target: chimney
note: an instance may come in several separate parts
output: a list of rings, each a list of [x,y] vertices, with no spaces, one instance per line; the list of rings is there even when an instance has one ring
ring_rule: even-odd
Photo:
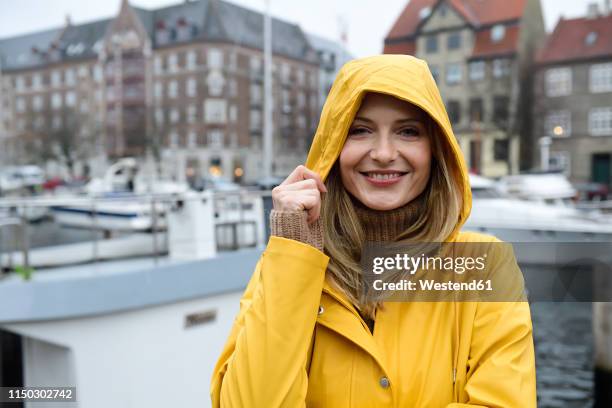
[[[65,17],[65,25],[67,26],[71,26],[72,24],[71,18],[70,14],[66,14]]]
[[[587,7],[587,13],[586,17],[589,19],[594,19],[598,17],[599,17],[599,8],[598,3],[589,3]]]
[[[609,16],[610,14],[610,0],[604,0],[603,13],[604,16]]]

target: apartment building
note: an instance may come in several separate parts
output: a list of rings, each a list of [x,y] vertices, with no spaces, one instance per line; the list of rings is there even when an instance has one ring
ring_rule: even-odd
[[[67,20],[64,27],[0,40],[0,139],[6,152],[4,160],[32,160],[26,153],[54,153],[54,157],[68,157],[79,172],[85,164],[91,165],[93,174],[102,171],[110,160],[123,156],[155,157],[163,164],[165,173],[180,179],[190,176],[221,176],[239,181],[254,182],[261,173],[263,113],[263,14],[220,0],[192,0],[159,9],[147,10],[132,6],[124,0],[118,13],[114,18],[76,25]],[[286,174],[305,158],[308,142],[314,132],[319,113],[319,58],[299,26],[272,18],[274,172],[280,175]]]
[[[533,143],[530,105],[532,97],[532,69],[535,51],[543,41],[545,33],[541,8],[539,0],[411,0],[399,16],[384,41],[384,52],[414,55],[427,61],[445,102],[453,128],[471,171],[490,177],[497,177],[531,167]]]
[[[612,16],[607,6],[601,11],[596,5],[591,5],[586,17],[560,20],[548,38],[537,59],[535,116],[534,132],[538,137],[547,138],[550,143],[549,167],[563,169],[573,182],[597,182],[611,185],[612,181]]]

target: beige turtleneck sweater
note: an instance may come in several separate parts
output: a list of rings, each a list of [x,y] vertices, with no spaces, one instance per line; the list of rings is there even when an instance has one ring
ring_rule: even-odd
[[[366,241],[377,242],[390,242],[395,241],[396,237],[407,228],[410,223],[415,221],[421,211],[422,195],[403,206],[389,211],[381,211],[370,209],[355,198],[351,196],[354,208],[366,234]],[[324,241],[323,228],[320,218],[308,225],[306,211],[282,211],[272,210],[270,216],[271,235],[295,240],[308,244],[322,251],[324,250]],[[373,334],[374,321],[362,316]]]

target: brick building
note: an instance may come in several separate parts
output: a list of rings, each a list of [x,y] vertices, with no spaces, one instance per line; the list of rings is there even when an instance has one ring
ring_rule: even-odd
[[[565,170],[573,182],[581,182],[593,181],[610,185],[612,181],[612,15],[605,8],[602,14],[595,6],[591,6],[587,17],[560,20],[548,38],[537,59],[538,66],[535,86],[537,98],[534,107],[534,133],[539,137],[550,137],[550,165]]]
[[[531,160],[533,144],[531,133],[532,66],[535,52],[545,35],[540,0],[411,0],[397,19],[384,41],[384,52],[414,55],[427,61],[445,102],[455,133],[471,170],[492,177],[505,175],[532,166]]]
[[[67,20],[64,27],[0,40],[0,141],[4,151],[3,164],[17,159],[32,160],[28,155],[69,158],[78,173],[87,162],[95,174],[101,172],[110,160],[120,157],[150,155],[159,159],[167,174],[180,178],[190,174],[204,175],[213,174],[244,181],[256,181],[262,167],[261,161],[263,108],[263,17],[260,13],[218,0],[195,0],[149,11],[134,7],[123,1],[119,13],[113,18],[76,25]],[[319,115],[318,82],[319,58],[300,27],[277,19],[272,19],[273,74],[274,171],[280,175],[285,174],[304,158]]]

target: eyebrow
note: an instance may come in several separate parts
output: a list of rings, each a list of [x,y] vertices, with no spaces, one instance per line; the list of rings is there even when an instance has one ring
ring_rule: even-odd
[[[406,119],[401,119],[394,122],[396,124],[407,123],[414,122],[422,124],[425,122],[421,120],[416,118],[404,118]],[[356,117],[355,116],[354,121],[360,120],[358,121],[363,121],[369,123],[374,123],[374,121],[368,118],[362,117]]]

